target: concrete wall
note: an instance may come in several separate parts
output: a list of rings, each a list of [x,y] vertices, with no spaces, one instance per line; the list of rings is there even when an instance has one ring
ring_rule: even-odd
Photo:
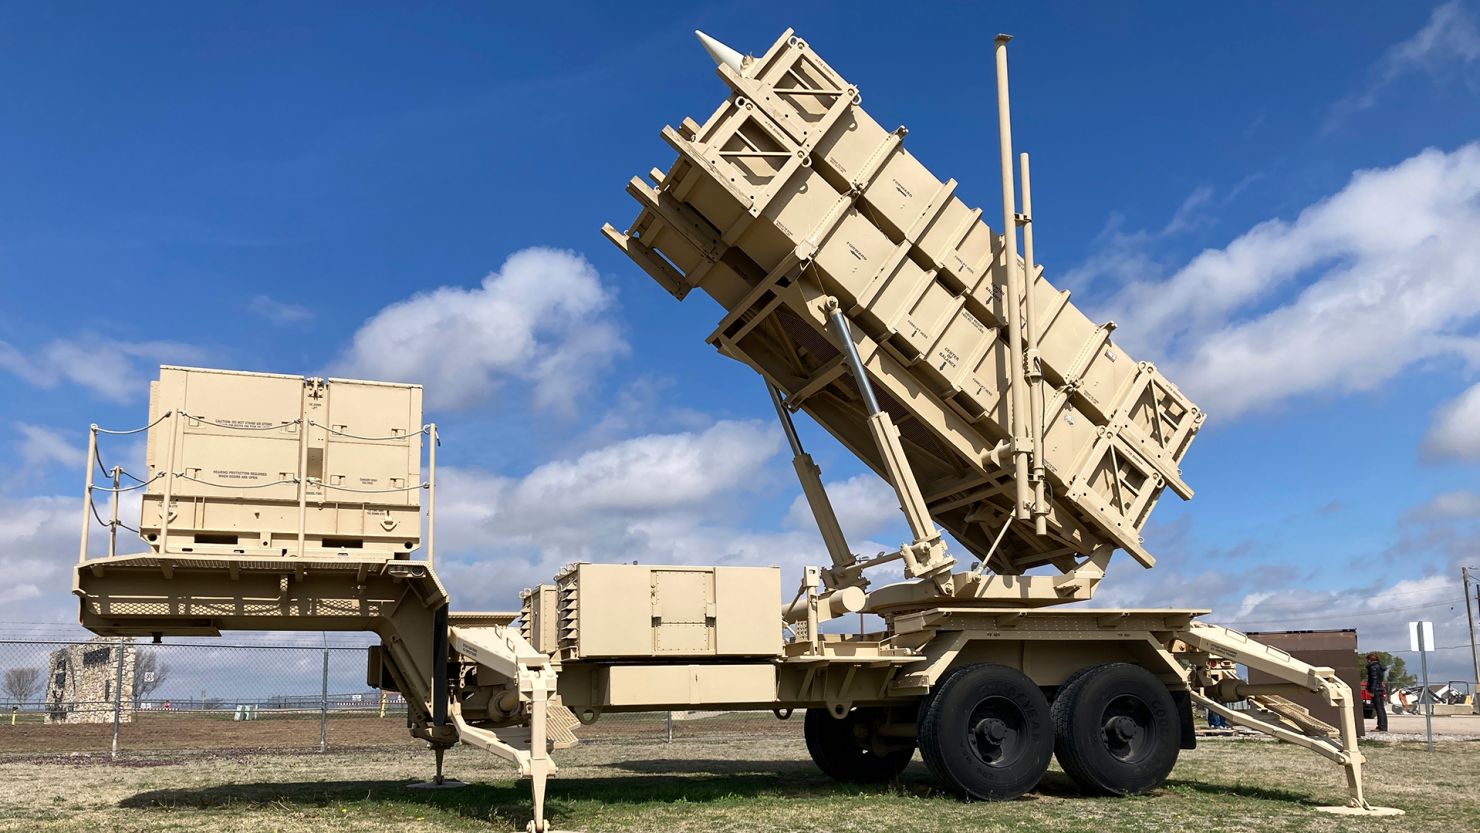
[[[137,650],[133,638],[97,637],[87,642],[58,649],[50,654],[46,681],[47,723],[109,723],[113,721],[115,699],[120,703],[120,722],[132,722],[134,709],[134,690]],[[120,647],[123,661],[121,684],[119,674]]]

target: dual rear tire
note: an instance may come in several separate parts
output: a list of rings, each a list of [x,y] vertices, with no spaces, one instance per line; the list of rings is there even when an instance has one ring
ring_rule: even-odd
[[[1035,788],[1046,772],[1051,757],[1056,756],[1067,775],[1088,793],[1118,796],[1148,791],[1162,783],[1176,761],[1181,742],[1181,725],[1176,707],[1164,684],[1143,668],[1122,662],[1082,669],[1061,686],[1052,704],[1033,681],[1013,667],[991,664],[964,667],[945,678],[921,707],[919,717],[919,746],[926,765],[947,788],[968,799],[1001,801],[1014,799]]]
[[[804,733],[809,753],[823,773],[840,782],[854,784],[888,784],[901,773],[913,757],[914,744],[908,741],[888,740],[882,736],[881,727],[890,719],[886,708],[854,708],[841,718],[835,718],[825,709],[807,709],[804,719]]]
[[[1036,788],[1055,755],[1066,774],[1085,792],[1103,795],[1125,795],[1144,792],[1161,785],[1175,764],[1181,744],[1181,720],[1175,704],[1164,684],[1144,668],[1124,662],[1083,668],[1060,686],[1051,705],[1041,688],[1019,670],[1005,665],[983,664],[960,668],[944,678],[921,704],[917,716],[917,743],[926,766],[946,788],[967,799],[994,801],[1012,800]],[[820,708],[806,711],[805,732],[808,749],[820,769],[835,780],[850,783],[888,783],[897,777],[912,759],[913,747],[906,742],[884,739],[882,727],[890,722],[889,709],[857,707],[839,720]]]

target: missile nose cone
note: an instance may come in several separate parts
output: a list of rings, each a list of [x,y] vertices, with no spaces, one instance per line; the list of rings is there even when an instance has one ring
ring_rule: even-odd
[[[740,53],[701,31],[695,29],[695,34],[711,58],[718,65],[728,66],[737,73],[743,72],[744,56]]]

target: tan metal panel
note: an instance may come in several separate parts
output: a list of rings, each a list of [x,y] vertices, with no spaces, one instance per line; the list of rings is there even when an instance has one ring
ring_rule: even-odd
[[[732,567],[715,567],[715,589],[716,653],[726,655],[779,656],[782,652],[781,629],[777,621],[763,612],[776,607],[780,596],[780,571],[774,568]]]
[[[572,660],[650,656],[780,656],[781,650],[779,623],[773,616],[756,616],[757,611],[780,608],[779,568],[668,566],[581,563],[569,567],[557,577],[559,629],[558,643],[562,658]],[[545,612],[527,603],[527,611],[542,619]],[[539,619],[530,626],[533,632],[545,627]]]
[[[770,703],[776,699],[776,665],[766,663],[741,665],[614,665],[596,669],[599,691],[604,676],[605,706],[693,705],[712,706]]]

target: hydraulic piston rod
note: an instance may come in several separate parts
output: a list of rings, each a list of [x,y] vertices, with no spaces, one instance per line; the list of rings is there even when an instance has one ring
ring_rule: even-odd
[[[767,382],[767,389],[793,455],[793,465],[804,494],[834,566],[833,570],[823,571],[823,583],[830,589],[842,586],[866,587],[867,583],[854,568],[857,560],[848,547],[845,537],[822,481],[820,469],[802,446],[790,414],[776,388]]]
[[[912,543],[900,550],[906,565],[906,574],[912,577],[946,577],[956,561],[947,555],[941,533],[930,517],[928,508],[902,447],[899,432],[888,413],[881,408],[861,359],[853,342],[851,329],[836,298],[828,298],[825,304],[826,312],[869,415],[867,422],[868,429],[878,448],[886,477],[893,486],[914,539]]]

